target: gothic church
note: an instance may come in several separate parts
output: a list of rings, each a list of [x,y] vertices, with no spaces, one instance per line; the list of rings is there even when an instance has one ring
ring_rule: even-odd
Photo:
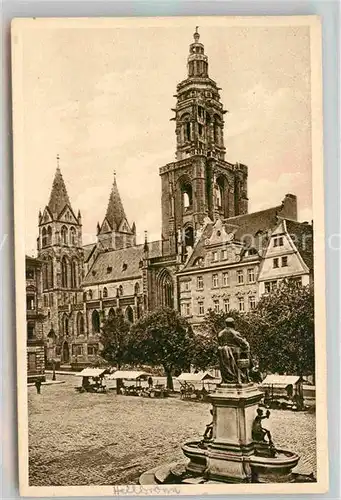
[[[114,178],[107,208],[102,223],[97,225],[97,241],[89,245],[82,246],[82,216],[72,206],[61,171],[58,164],[52,187],[50,198],[43,212],[39,214],[38,260],[42,261],[42,302],[44,317],[43,334],[47,364],[53,359],[63,364],[87,365],[98,354],[100,347],[100,327],[105,318],[121,309],[128,321],[133,322],[147,312],[161,306],[167,306],[180,309],[179,273],[183,269],[201,238],[203,224],[232,218],[235,226],[240,218],[245,226],[245,217],[248,212],[247,181],[248,169],[244,164],[231,164],[225,159],[226,151],[224,144],[224,116],[226,112],[220,100],[219,87],[209,76],[208,61],[197,30],[189,49],[187,77],[177,87],[174,115],[176,138],[176,161],[160,167],[161,187],[162,233],[160,241],[148,242],[146,235],[144,244],[136,244],[136,226],[128,221],[119,192],[116,178]]]

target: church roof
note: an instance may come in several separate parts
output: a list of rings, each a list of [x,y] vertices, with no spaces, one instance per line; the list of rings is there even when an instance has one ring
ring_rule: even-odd
[[[53,217],[57,218],[67,204],[71,207],[69,198],[65,184],[59,166],[58,166],[56,170],[55,176],[53,181],[52,188],[48,205],[48,207]]]
[[[144,253],[143,249],[144,245],[140,244],[135,246],[117,250],[113,250],[99,253],[93,265],[86,276],[83,282],[83,286],[89,286],[93,284],[104,283],[114,281],[125,280],[131,278],[142,277],[142,264]],[[148,244],[149,246],[149,259],[160,255],[159,249],[159,245],[154,245],[154,242]]]
[[[123,206],[118,189],[115,175],[112,189],[110,195],[107,209],[106,214],[106,218],[110,225],[112,229],[118,230],[123,220],[126,219],[126,215]]]
[[[96,246],[96,243],[93,243],[84,245],[83,246],[84,261],[86,262],[92,253],[92,252]]]

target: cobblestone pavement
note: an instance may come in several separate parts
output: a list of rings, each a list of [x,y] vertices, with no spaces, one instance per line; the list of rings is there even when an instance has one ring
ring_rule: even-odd
[[[189,440],[200,439],[205,426],[210,421],[209,404],[183,401],[177,397],[165,399],[153,399],[128,396],[117,396],[113,391],[106,394],[75,393],[74,387],[79,383],[74,376],[60,376],[66,383],[59,385],[44,386],[39,396],[34,387],[28,387],[29,425],[29,468],[30,482],[31,486],[133,484],[137,483],[139,475],[146,470],[164,463],[184,459],[180,445]],[[315,439],[315,415],[306,413],[298,413],[287,411],[272,411],[270,419],[274,441],[277,447],[297,452],[302,457],[295,471],[303,473],[316,472]]]

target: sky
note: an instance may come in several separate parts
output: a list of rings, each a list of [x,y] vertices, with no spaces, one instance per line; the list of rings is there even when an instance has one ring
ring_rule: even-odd
[[[22,31],[22,104],[24,139],[23,170],[25,178],[25,245],[27,254],[36,255],[38,213],[48,202],[56,167],[56,155],[60,155],[60,166],[74,211],[82,213],[84,244],[96,241],[96,224],[104,219],[115,170],[118,185],[128,220],[136,223],[138,242],[142,241],[146,229],[150,240],[159,239],[161,226],[161,185],[158,168],[175,160],[175,123],[170,120],[174,115],[176,85],[186,77],[187,57],[196,22],[188,18],[186,23],[174,21],[168,27],[141,25],[90,27],[62,23],[47,27],[41,24]],[[248,164],[249,212],[280,204],[286,193],[295,193],[298,198],[299,221],[312,220],[310,58],[309,28],[305,26],[211,26],[207,23],[198,29],[209,60],[209,75],[221,89],[221,98],[226,110],[224,139],[227,151],[226,160]]]

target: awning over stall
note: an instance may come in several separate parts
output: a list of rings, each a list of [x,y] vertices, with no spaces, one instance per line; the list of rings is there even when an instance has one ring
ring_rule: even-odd
[[[82,370],[82,371],[75,374],[76,376],[87,377],[99,377],[104,374],[104,372],[107,370],[102,368],[96,368],[88,367]]]
[[[111,379],[113,379],[118,380],[116,379],[135,380],[142,379],[151,376],[149,373],[141,371],[123,371],[119,370],[110,375],[106,378]]]

